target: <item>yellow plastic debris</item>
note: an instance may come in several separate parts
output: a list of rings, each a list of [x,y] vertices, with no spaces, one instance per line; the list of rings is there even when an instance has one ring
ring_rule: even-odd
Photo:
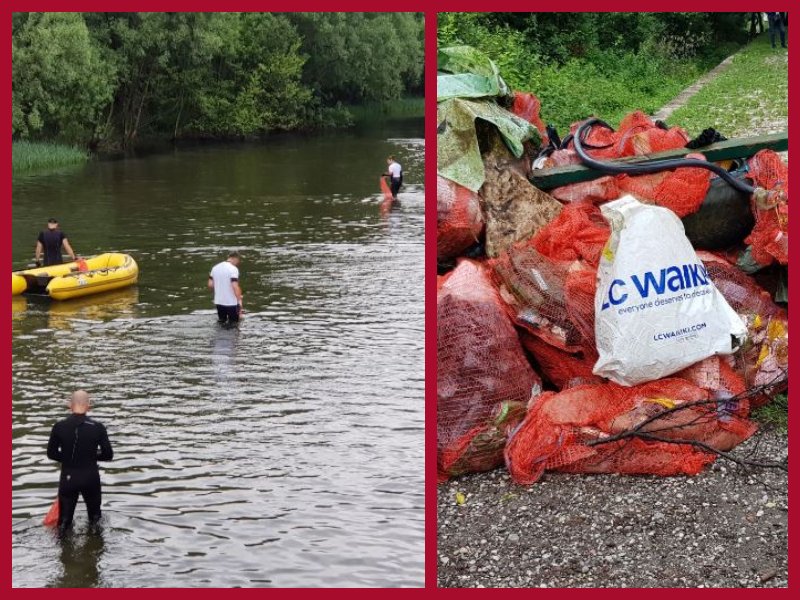
[[[676,406],[674,401],[670,399],[666,398],[650,398],[643,401],[649,402],[658,404],[662,406],[667,409],[672,409]]]

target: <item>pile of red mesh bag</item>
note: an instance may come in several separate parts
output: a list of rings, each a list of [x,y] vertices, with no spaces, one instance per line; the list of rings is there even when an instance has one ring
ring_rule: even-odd
[[[504,462],[516,483],[532,484],[546,472],[694,475],[757,431],[749,411],[788,388],[788,315],[756,281],[735,264],[747,244],[758,266],[788,265],[788,168],[774,152],[762,151],[749,160],[747,177],[760,189],[751,202],[757,224],[741,246],[719,253],[697,252],[711,280],[748,329],[747,342],[731,356],[712,356],[663,379],[625,388],[592,373],[598,358],[595,340],[595,297],[600,257],[607,256],[610,228],[598,206],[630,193],[642,202],[664,206],[681,217],[698,211],[712,180],[708,170],[685,168],[644,176],[607,176],[550,190],[551,195],[563,204],[563,210],[533,235],[514,244],[494,258],[458,259],[481,238],[483,226],[480,196],[440,177],[438,183],[439,205],[438,256],[458,260],[456,268],[438,279],[438,479],[495,468]],[[615,132],[598,126],[590,131],[584,146],[593,157],[608,160],[685,147],[690,137],[679,127],[666,128],[638,111],[626,117]],[[536,96],[516,91],[511,110],[547,135]],[[545,168],[579,163],[572,146],[554,151],[546,160]]]

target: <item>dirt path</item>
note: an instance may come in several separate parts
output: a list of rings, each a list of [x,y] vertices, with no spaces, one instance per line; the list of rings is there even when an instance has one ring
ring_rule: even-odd
[[[701,77],[694,83],[682,91],[671,101],[653,115],[653,120],[666,120],[673,112],[687,103],[691,97],[698,93],[702,88],[728,68],[732,64],[735,54],[725,59],[716,67]]]

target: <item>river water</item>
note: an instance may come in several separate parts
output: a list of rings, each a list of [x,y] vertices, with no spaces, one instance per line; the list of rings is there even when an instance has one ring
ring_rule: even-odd
[[[279,136],[259,144],[196,146],[116,160],[97,160],[77,169],[15,179],[13,201],[13,267],[23,268],[31,261],[36,236],[50,215],[58,218],[78,254],[88,255],[112,250],[130,253],[140,265],[140,284],[127,290],[61,303],[40,298],[13,299],[13,585],[19,587],[91,587],[419,586],[423,584],[424,475],[423,122],[416,119],[318,136]],[[88,389],[96,404],[92,415],[108,427],[116,458],[102,467],[104,520],[101,533],[88,533],[84,505],[78,504],[74,536],[60,542],[40,522],[56,494],[58,467],[44,456],[50,426],[66,414],[64,399],[79,386]],[[246,313],[238,330],[219,328],[206,283],[209,269],[231,249],[242,252],[241,279]],[[378,178],[392,152],[406,169],[399,207],[381,216]]]

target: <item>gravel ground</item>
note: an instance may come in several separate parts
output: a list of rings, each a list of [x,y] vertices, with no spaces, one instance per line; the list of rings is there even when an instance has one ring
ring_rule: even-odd
[[[784,471],[762,471],[749,477],[729,462],[720,460],[698,477],[642,477],[548,473],[535,485],[524,487],[513,484],[504,469],[466,476],[438,486],[438,581],[440,587],[782,587],[788,586],[787,535],[788,509],[788,477]],[[757,451],[759,457],[778,460],[787,456],[787,434],[770,431],[759,434],[733,452],[741,456]],[[455,500],[458,491],[467,497],[461,505]]]

